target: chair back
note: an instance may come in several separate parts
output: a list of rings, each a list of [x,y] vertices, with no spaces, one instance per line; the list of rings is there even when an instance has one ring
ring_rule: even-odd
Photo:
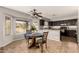
[[[43,32],[43,40],[46,41],[47,41],[48,32]]]

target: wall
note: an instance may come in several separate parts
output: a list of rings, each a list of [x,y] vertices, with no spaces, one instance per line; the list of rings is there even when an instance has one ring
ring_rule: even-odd
[[[25,19],[27,18],[28,20],[30,17],[30,15],[25,13],[14,10],[3,7],[0,6],[0,12],[6,14],[16,17],[26,18]]]
[[[52,17],[51,21],[55,21],[64,20],[73,19],[77,19],[78,17],[78,10],[76,10],[76,12],[69,14],[61,16],[56,17],[58,16],[54,17]]]
[[[78,25],[77,32],[78,30],[77,34],[78,40],[77,40],[79,44],[79,8],[78,10],[78,16],[77,27]]]
[[[3,24],[4,26],[3,21],[3,17],[4,17],[0,12],[0,48],[2,44],[3,46]]]

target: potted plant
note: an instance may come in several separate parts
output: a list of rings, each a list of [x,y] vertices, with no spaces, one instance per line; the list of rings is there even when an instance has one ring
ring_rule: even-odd
[[[29,29],[33,32],[37,31],[36,30],[36,27],[33,25],[31,25],[31,29]]]

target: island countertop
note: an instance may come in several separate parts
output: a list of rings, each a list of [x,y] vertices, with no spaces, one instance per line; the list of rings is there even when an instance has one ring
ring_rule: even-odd
[[[42,29],[44,30],[39,30],[39,32],[44,32],[48,31],[48,35],[47,39],[50,40],[60,41],[60,30],[58,29],[53,29],[55,30],[51,29]]]

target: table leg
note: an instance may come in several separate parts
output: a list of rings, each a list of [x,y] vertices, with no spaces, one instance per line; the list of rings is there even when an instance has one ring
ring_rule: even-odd
[[[36,43],[36,38],[34,37],[33,36],[32,41],[29,47],[30,48],[34,47]]]

